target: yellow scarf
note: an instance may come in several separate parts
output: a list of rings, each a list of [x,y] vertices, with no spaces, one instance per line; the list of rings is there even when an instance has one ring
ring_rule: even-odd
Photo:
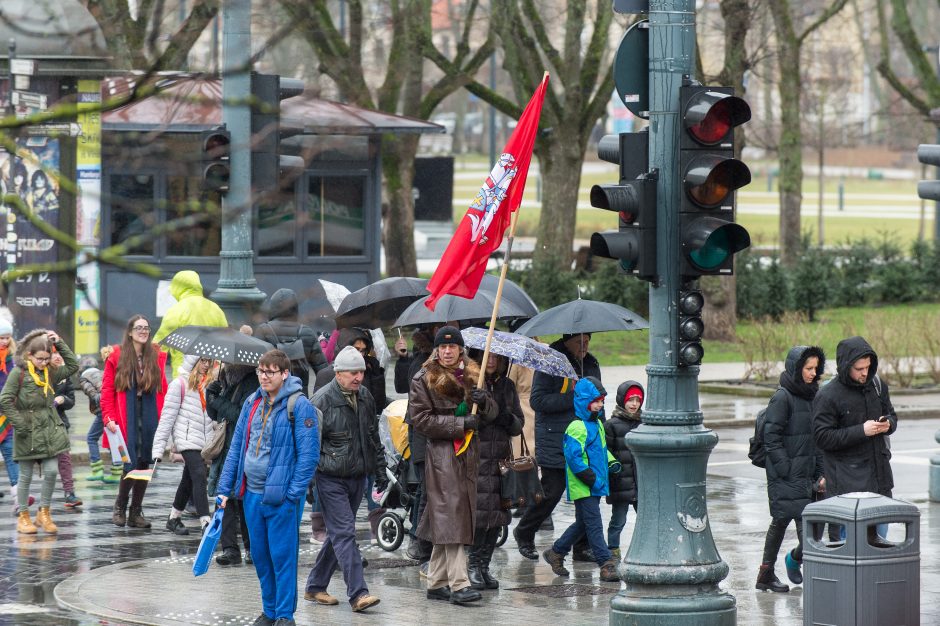
[[[49,382],[49,372],[48,367],[42,369],[45,380],[41,380],[35,370],[34,364],[27,359],[27,364],[29,373],[36,385],[43,390],[44,395],[45,397],[52,388]]]

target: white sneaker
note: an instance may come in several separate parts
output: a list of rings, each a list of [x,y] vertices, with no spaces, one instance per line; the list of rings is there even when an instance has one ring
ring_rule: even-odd
[[[317,536],[319,533],[312,532],[309,541],[312,544],[317,545],[321,545],[326,541],[325,533],[322,534],[325,536],[319,537]]]

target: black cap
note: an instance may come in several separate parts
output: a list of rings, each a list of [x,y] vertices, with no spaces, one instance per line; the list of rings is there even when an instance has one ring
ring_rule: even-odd
[[[443,344],[455,344],[462,347],[465,345],[460,330],[452,326],[445,326],[438,330],[435,336],[433,345],[435,348]]]

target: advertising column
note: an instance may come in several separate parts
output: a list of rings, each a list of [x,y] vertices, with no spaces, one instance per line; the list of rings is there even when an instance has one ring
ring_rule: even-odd
[[[77,195],[76,238],[81,249],[79,253],[75,299],[75,318],[74,322],[75,352],[79,354],[95,354],[99,348],[99,268],[97,262],[85,262],[86,251],[95,252],[100,244],[101,194],[101,126],[100,107],[101,103],[100,84],[98,80],[79,80],[78,85],[78,122],[81,128],[81,133],[77,140]]]

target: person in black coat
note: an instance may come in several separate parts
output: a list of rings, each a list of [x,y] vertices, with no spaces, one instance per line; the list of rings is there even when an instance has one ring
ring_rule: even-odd
[[[218,379],[209,384],[206,390],[206,411],[210,418],[218,422],[227,422],[224,448],[220,454],[212,463],[209,476],[208,491],[210,495],[215,495],[218,478],[230,447],[241,410],[245,402],[259,387],[259,381],[254,366],[228,364],[223,367]],[[229,496],[228,505],[224,510],[220,542],[222,551],[215,561],[220,565],[232,565],[241,563],[242,557],[237,545],[237,529],[240,528],[248,562],[251,563],[249,538],[241,501],[232,494],[218,494]]]
[[[894,484],[890,461],[891,455],[887,437],[897,429],[897,417],[890,399],[888,385],[877,377],[878,356],[864,338],[856,336],[842,340],[837,347],[837,377],[821,389],[813,404],[813,422],[815,441],[822,454],[827,496],[831,497],[851,492],[868,491],[891,497]]]
[[[509,458],[512,454],[511,437],[521,434],[524,421],[521,404],[513,382],[507,377],[508,361],[503,357],[492,353],[488,356],[485,380],[486,388],[491,392],[498,407],[498,414],[492,422],[482,422],[478,432],[479,461],[477,484],[477,505],[474,535],[474,542],[468,553],[468,578],[473,588],[478,590],[499,588],[499,584],[489,571],[490,562],[502,527],[508,526],[511,520],[510,512],[502,508],[501,502],[499,461]],[[482,351],[472,350],[469,356],[478,362],[482,361]]]
[[[641,424],[641,408],[645,394],[643,386],[638,381],[628,380],[618,387],[616,397],[616,407],[612,413],[611,418],[604,423],[605,436],[608,450],[620,463],[622,467],[621,472],[610,475],[610,493],[605,500],[612,505],[611,516],[607,531],[608,546],[614,558],[619,561],[621,557],[620,544],[620,536],[626,523],[628,510],[631,504],[636,512],[638,497],[638,486],[636,468],[633,456],[626,443],[625,438],[627,434]]]
[[[772,519],[766,535],[762,559],[756,585],[756,589],[787,593],[789,587],[779,581],[773,569],[787,528],[791,521],[795,521],[798,545],[786,555],[787,575],[794,584],[802,583],[801,569],[803,540],[802,519],[803,508],[812,501],[814,488],[822,476],[822,466],[814,444],[812,404],[819,388],[818,382],[825,368],[825,355],[819,347],[797,346],[789,351],[785,361],[785,370],[780,375],[778,388],[766,408],[763,434],[766,453],[766,469],[769,506]]]
[[[513,532],[520,554],[528,559],[537,560],[539,555],[534,546],[534,534],[550,516],[565,490],[567,483],[563,445],[565,431],[569,423],[574,419],[574,381],[541,372],[535,372],[529,403],[535,413],[536,459],[541,474],[540,480],[544,496],[542,502],[528,507]],[[566,356],[579,377],[591,376],[601,381],[599,361],[588,351],[591,338],[589,333],[564,334],[550,346]],[[574,548],[573,560],[595,561],[582,537]]]
[[[295,291],[284,288],[277,290],[270,298],[268,302],[269,321],[261,324],[254,330],[254,336],[277,348],[279,344],[288,344],[298,340],[302,342],[306,363],[298,367],[298,361],[292,360],[291,374],[301,379],[303,392],[306,397],[309,387],[311,369],[315,374],[325,367],[327,363],[315,331],[310,327],[299,322],[299,303]],[[288,357],[293,358],[289,352]]]

